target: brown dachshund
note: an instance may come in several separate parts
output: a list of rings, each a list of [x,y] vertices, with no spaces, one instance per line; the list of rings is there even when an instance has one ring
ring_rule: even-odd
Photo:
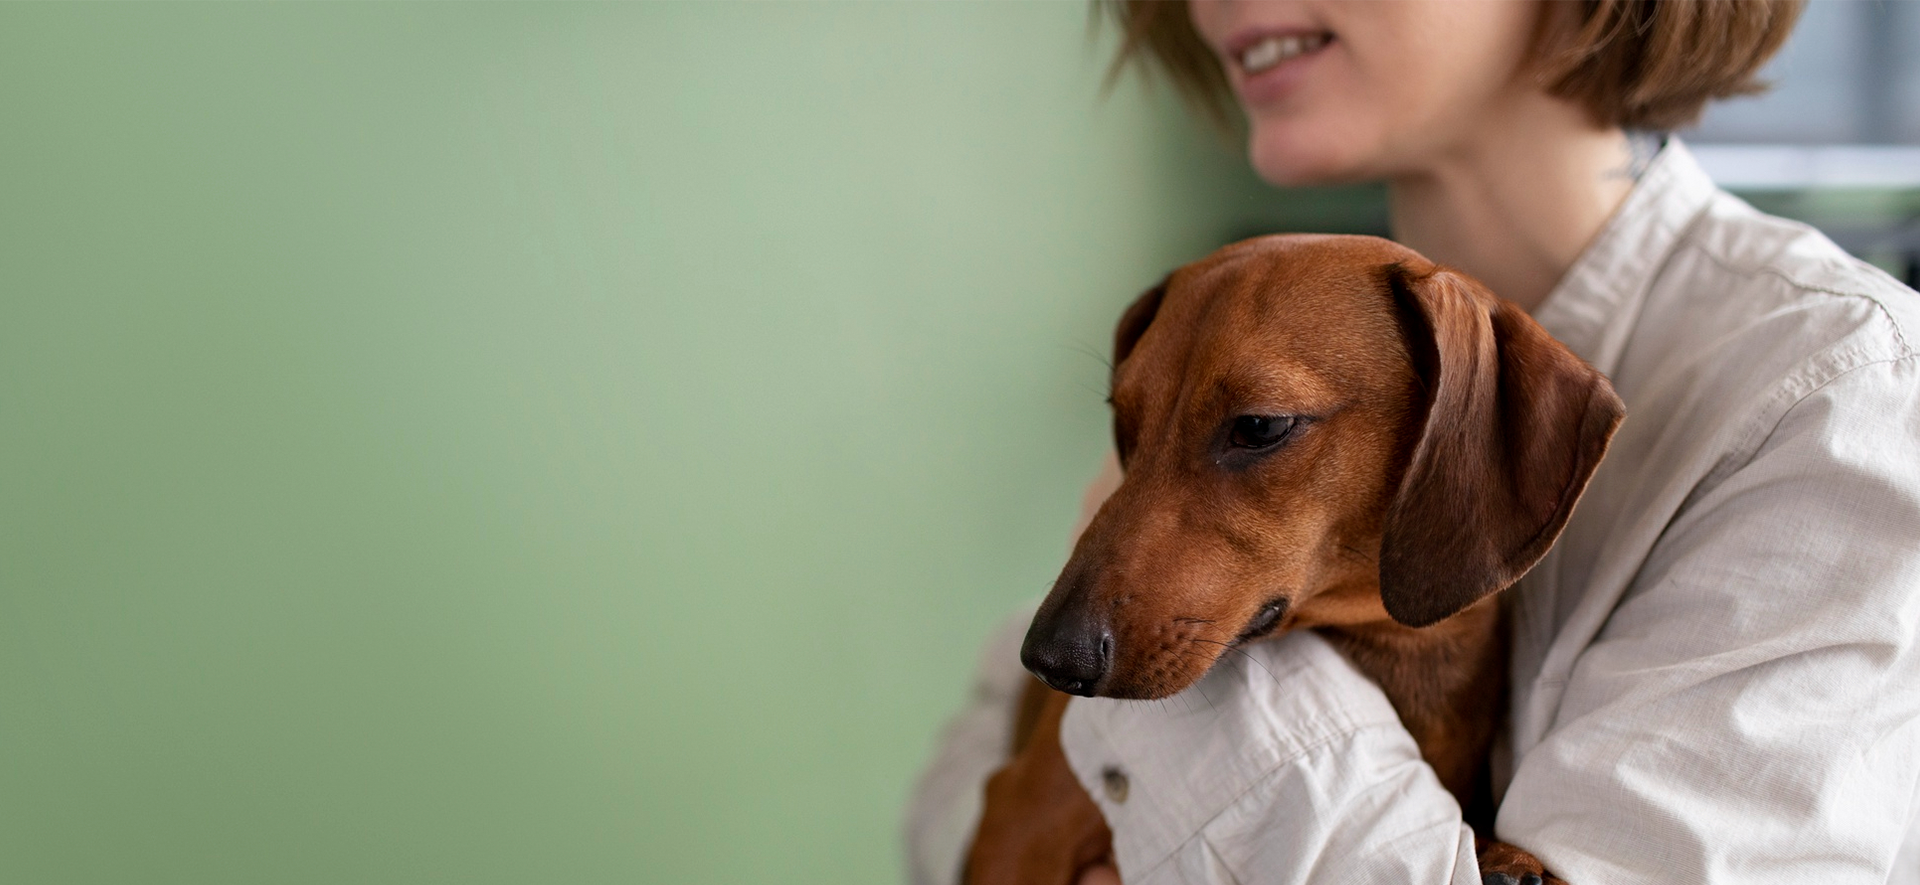
[[[986,811],[969,858],[968,880],[979,885],[1056,885],[1110,855],[1110,831],[1064,761],[1057,730],[1069,695],[1146,699],[1171,696],[1195,683],[1227,649],[1296,629],[1317,629],[1382,687],[1426,759],[1484,837],[1494,810],[1487,769],[1490,742],[1504,713],[1508,654],[1503,608],[1494,597],[1537,563],[1561,532],[1625,412],[1607,380],[1543,331],[1525,312],[1493,296],[1475,281],[1388,241],[1367,237],[1273,236],[1237,243],[1176,271],[1126,310],[1116,334],[1111,403],[1124,481],[1099,510],[1033,621],[1021,658],[1038,679],[1023,705],[1013,759],[988,783]],[[1488,882],[1554,882],[1536,859],[1515,847],[1485,840],[1479,860]]]

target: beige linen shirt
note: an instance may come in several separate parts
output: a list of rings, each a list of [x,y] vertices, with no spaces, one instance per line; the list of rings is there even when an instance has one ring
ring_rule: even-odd
[[[1499,837],[1529,850],[1574,883],[1920,883],[1920,853],[1903,851],[1920,777],[1920,358],[1920,297],[1805,226],[1764,215],[1714,187],[1679,140],[1669,140],[1620,210],[1534,315],[1544,327],[1613,379],[1629,415],[1558,545],[1516,588],[1511,720],[1495,753]],[[1317,635],[1296,633],[1228,657],[1190,690],[1162,702],[1074,700],[1062,729],[1069,762],[1110,820],[1121,877],[1131,885],[1158,883],[1480,882],[1470,831],[1379,691]],[[915,883],[952,883],[979,812],[981,783],[1004,759],[1012,700],[1024,683],[1016,656],[1024,613],[990,642],[972,701],[950,726],[908,812],[909,867]]]

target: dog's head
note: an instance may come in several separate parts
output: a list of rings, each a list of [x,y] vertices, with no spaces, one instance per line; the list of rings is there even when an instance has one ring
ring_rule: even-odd
[[[1027,634],[1021,658],[1030,670],[1058,690],[1089,696],[1156,699],[1184,690],[1234,645],[1300,627],[1428,626],[1512,584],[1541,558],[1561,531],[1624,413],[1605,378],[1550,337],[1521,310],[1492,296],[1478,283],[1385,240],[1364,237],[1274,236],[1237,243],[1175,272],[1128,308],[1117,329],[1112,384],[1114,432],[1125,480],[1090,523]]]

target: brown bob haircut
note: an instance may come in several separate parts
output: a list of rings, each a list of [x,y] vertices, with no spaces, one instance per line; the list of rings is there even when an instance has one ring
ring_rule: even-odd
[[[1532,51],[1534,73],[1552,95],[1584,104],[1598,124],[1666,132],[1695,122],[1710,100],[1758,92],[1765,87],[1754,74],[1784,43],[1803,6],[1803,0],[1539,0],[1548,6]],[[1156,63],[1187,98],[1217,120],[1226,121],[1233,103],[1230,86],[1216,56],[1192,28],[1184,0],[1098,0],[1123,32],[1114,72],[1131,63]]]

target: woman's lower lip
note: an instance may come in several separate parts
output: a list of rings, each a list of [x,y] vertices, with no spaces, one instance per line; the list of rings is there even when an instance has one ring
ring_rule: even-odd
[[[1268,104],[1282,100],[1298,90],[1311,66],[1332,47],[1333,43],[1329,41],[1327,45],[1308,53],[1285,60],[1254,74],[1241,73],[1235,80],[1236,89],[1243,103],[1249,107]]]

